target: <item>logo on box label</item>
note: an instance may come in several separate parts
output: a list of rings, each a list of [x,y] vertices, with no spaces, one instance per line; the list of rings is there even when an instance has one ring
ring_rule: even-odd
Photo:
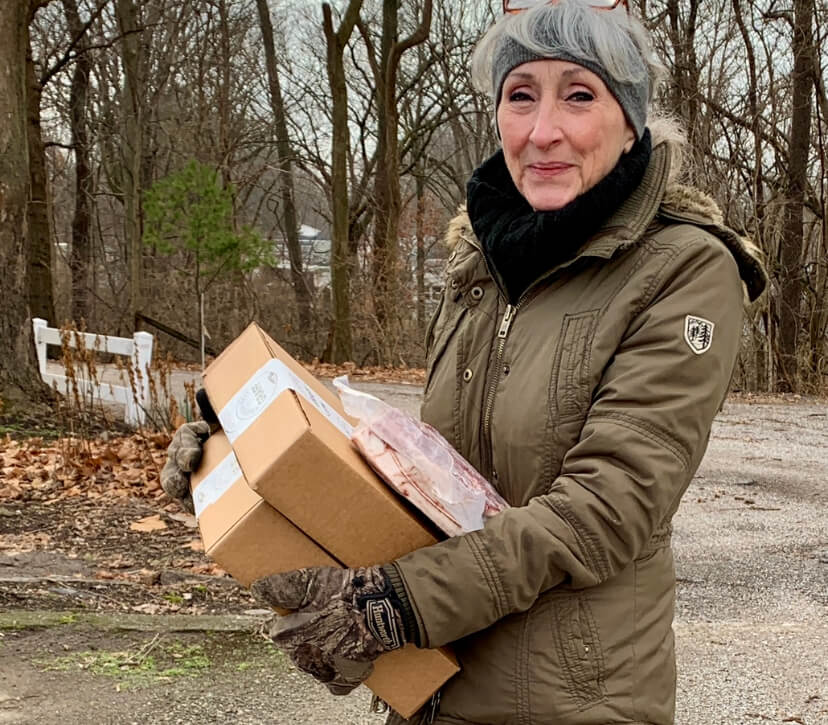
[[[196,488],[193,494],[193,500],[195,516],[198,519],[206,508],[214,503],[225,493],[230,489],[232,485],[242,477],[242,472],[238,461],[232,450],[205,478]]]
[[[350,437],[353,427],[334,409],[321,398],[282,362],[272,358],[256,372],[222,409],[218,414],[222,427],[231,443],[236,440],[263,411],[284,391],[293,390],[311,404],[345,435]]]

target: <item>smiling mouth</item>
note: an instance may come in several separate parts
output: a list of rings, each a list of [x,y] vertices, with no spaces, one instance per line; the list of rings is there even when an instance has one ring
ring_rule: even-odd
[[[564,173],[575,167],[573,165],[564,163],[550,163],[546,164],[530,164],[528,168],[534,173],[545,176],[552,176]]]

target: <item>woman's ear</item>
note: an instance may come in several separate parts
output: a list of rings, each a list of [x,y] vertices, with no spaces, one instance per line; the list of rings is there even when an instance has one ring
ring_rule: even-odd
[[[626,128],[625,138],[625,142],[623,148],[623,153],[627,155],[634,145],[636,140],[635,132],[628,122]]]

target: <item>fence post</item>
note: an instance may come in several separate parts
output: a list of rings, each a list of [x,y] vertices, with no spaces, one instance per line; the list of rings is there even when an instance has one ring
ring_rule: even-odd
[[[40,330],[46,328],[48,325],[47,321],[41,318],[32,318],[34,340],[36,347],[39,371],[42,378],[46,371],[46,365],[47,347],[46,343],[41,340]]]
[[[133,364],[135,372],[137,400],[134,401],[135,424],[143,424],[146,420],[146,412],[150,407],[150,364],[152,356],[153,336],[149,333],[141,331],[134,333],[133,338],[134,343]]]

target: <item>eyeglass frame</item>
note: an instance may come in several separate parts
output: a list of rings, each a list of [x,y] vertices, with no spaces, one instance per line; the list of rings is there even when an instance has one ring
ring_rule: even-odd
[[[502,0],[503,14],[516,14],[525,11],[542,4],[546,4],[551,5],[556,4],[557,0],[539,0],[536,4],[529,7],[517,8],[509,8],[510,0]],[[629,5],[628,0],[617,0],[611,5],[591,5],[589,6],[597,10],[615,10],[619,5],[623,5],[625,9],[629,12]]]

